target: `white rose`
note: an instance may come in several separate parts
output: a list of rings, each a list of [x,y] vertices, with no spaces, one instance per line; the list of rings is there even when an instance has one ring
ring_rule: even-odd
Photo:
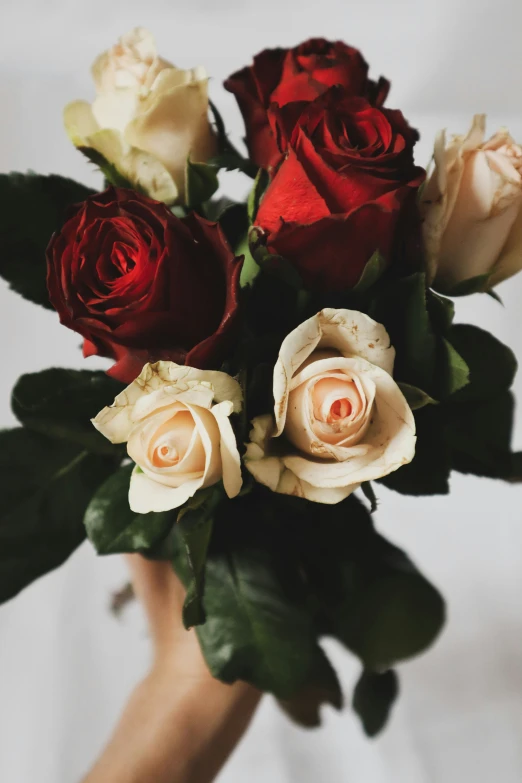
[[[434,153],[434,168],[422,193],[421,206],[424,222],[423,227],[430,281],[434,279],[443,287],[450,288],[463,281],[491,273],[488,283],[489,288],[522,269],[522,148],[514,141],[506,129],[499,130],[489,141],[485,141],[485,115],[476,115],[467,136],[455,136],[446,147],[444,130],[436,138]]]
[[[230,414],[241,410],[242,396],[240,385],[226,373],[200,370],[162,361],[152,364],[147,364],[135,381],[116,397],[113,405],[102,410],[93,421],[94,426],[113,443],[127,442],[128,454],[136,464],[130,481],[129,500],[131,509],[137,513],[159,512],[178,508],[199,490],[223,480],[224,488],[229,497],[235,497],[240,491],[242,484],[240,460],[235,437],[229,418]]]
[[[137,28],[121,38],[119,42],[95,61],[92,69],[97,95],[92,105],[85,101],[76,101],[65,107],[64,120],[67,131],[76,146],[94,149],[115,166],[121,175],[156,199],[168,203],[184,200],[187,157],[194,162],[204,162],[216,152],[216,139],[208,119],[207,73],[202,67],[184,71],[158,57],[152,34],[143,28]]]
[[[277,492],[294,495],[313,501],[332,504],[343,500],[363,483],[386,475],[412,460],[415,450],[415,424],[412,412],[392,376],[395,353],[383,326],[358,311],[325,309],[299,326],[283,341],[274,373],[275,414],[255,418],[245,458],[246,466],[256,480]]]

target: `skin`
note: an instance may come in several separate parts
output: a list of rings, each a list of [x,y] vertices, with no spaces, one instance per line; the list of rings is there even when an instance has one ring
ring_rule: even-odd
[[[135,592],[146,612],[154,653],[151,671],[131,695],[112,737],[99,759],[81,783],[142,783],[146,780],[156,783],[211,783],[246,729],[261,697],[261,693],[242,681],[228,686],[213,678],[207,669],[194,631],[186,631],[181,622],[181,611],[185,591],[168,563],[148,561],[138,555],[131,555],[127,557]]]

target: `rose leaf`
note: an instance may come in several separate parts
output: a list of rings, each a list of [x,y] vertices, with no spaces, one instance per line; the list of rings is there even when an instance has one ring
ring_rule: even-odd
[[[166,537],[175,523],[175,514],[168,512],[141,514],[134,513],[130,508],[128,498],[130,478],[134,465],[130,464],[122,467],[105,481],[91,499],[85,513],[84,523],[89,539],[100,555],[130,552],[145,552],[154,547]]]
[[[0,276],[6,280],[11,288],[28,300],[52,310],[48,295],[46,279],[47,271],[45,252],[52,234],[61,228],[66,211],[70,206],[87,198],[94,191],[74,181],[57,175],[39,175],[29,172],[27,174],[15,173],[0,175]]]
[[[364,293],[374,285],[380,278],[388,266],[386,260],[377,249],[371,257],[364,268],[360,278],[352,291],[358,294]]]
[[[287,700],[279,700],[278,703],[282,710],[297,724],[306,728],[314,728],[321,725],[320,708],[327,703],[337,710],[341,710],[343,706],[343,696],[340,683],[335,671],[324,652],[320,648],[307,684],[291,698]]]
[[[446,407],[441,405],[436,406],[428,405],[415,411],[415,416],[417,435],[415,455],[411,463],[403,466],[396,471],[378,481],[387,487],[402,494],[417,496],[445,494],[449,494],[449,477],[451,470],[450,448],[446,439],[446,430],[448,426]]]
[[[203,599],[206,618],[205,623],[195,627],[204,657],[213,676],[227,683],[243,680],[284,700],[291,699],[308,684],[321,650],[317,642],[313,613],[308,605],[300,568],[293,548],[266,523],[272,514],[271,497],[266,493],[261,501],[256,492],[220,504],[216,511],[213,534],[208,551],[205,569],[205,589]],[[193,577],[187,563],[185,548],[180,529],[177,525],[174,531],[180,545],[173,555],[174,568],[187,588]]]
[[[517,363],[513,351],[488,332],[478,327],[466,324],[458,324],[453,326],[448,336],[448,340],[469,367],[469,384],[454,395],[451,399],[457,401],[486,399],[497,395],[510,388],[513,382],[517,368]]]
[[[427,405],[437,405],[438,401],[433,398],[421,389],[406,383],[399,382],[398,385],[410,408],[414,411],[422,408]]]
[[[192,209],[198,207],[210,199],[219,187],[219,181],[216,167],[203,163],[195,163],[187,159],[185,172],[186,190],[186,204],[187,208]]]
[[[514,473],[514,456],[511,452],[511,445],[514,417],[514,398],[510,392],[504,391],[499,395],[487,400],[464,401],[447,407],[447,439],[451,449],[452,467],[462,473],[469,473],[480,476],[507,480],[511,480]]]
[[[117,456],[122,448],[113,445],[93,427],[91,420],[99,411],[113,400],[123,389],[123,385],[99,371],[76,370],[51,368],[40,372],[25,374],[19,378],[12,392],[11,404],[14,415],[27,428],[76,443],[90,451]]]
[[[186,551],[187,559],[192,577],[187,590],[187,594],[183,609],[183,623],[187,629],[205,623],[205,614],[203,604],[204,578],[207,553],[212,533],[215,510],[223,498],[223,491],[220,485],[207,488],[196,493],[179,512],[177,521],[183,540]]]
[[[2,498],[0,514],[0,602],[8,600],[37,578],[62,564],[85,539],[84,513],[93,494],[114,468],[114,461],[102,456],[90,454],[77,445],[23,428],[0,431],[0,491]]]
[[[260,168],[257,174],[252,188],[247,201],[248,215],[250,223],[254,224],[259,206],[265,191],[269,183],[269,176],[266,170]]]
[[[352,704],[354,710],[361,720],[365,733],[370,737],[376,736],[385,726],[388,720],[391,708],[398,695],[399,685],[396,673],[391,669],[384,672],[363,671],[354,689]]]

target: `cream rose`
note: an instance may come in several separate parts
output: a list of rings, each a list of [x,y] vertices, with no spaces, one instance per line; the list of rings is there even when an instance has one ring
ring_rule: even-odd
[[[216,152],[216,139],[208,120],[207,74],[202,66],[187,71],[179,69],[158,57],[152,34],[143,28],[137,28],[121,38],[119,42],[95,61],[92,69],[97,95],[92,105],[85,101],[75,101],[65,108],[64,119],[67,132],[76,146],[94,149],[115,166],[121,175],[156,199],[168,203],[183,202],[185,193],[186,161],[204,162]]]
[[[434,151],[434,168],[422,193],[421,207],[429,276],[444,288],[450,288],[465,280],[490,274],[486,287],[491,287],[522,269],[522,148],[514,142],[507,130],[499,130],[489,141],[485,141],[485,115],[476,115],[467,136],[455,136],[446,147],[444,130],[437,135]]]
[[[415,450],[415,424],[412,412],[392,376],[395,353],[384,327],[358,311],[325,309],[299,326],[283,341],[274,373],[275,414],[255,418],[245,457],[246,466],[255,479],[276,492],[294,495],[318,502],[333,504],[343,500],[364,482],[384,476],[412,460]]]
[[[94,426],[113,443],[127,442],[128,454],[136,464],[130,481],[129,500],[131,509],[137,513],[159,512],[179,507],[199,490],[223,480],[224,488],[229,497],[235,497],[240,491],[242,484],[240,460],[235,437],[229,418],[231,412],[239,412],[242,404],[241,388],[233,378],[222,372],[203,371],[169,362],[146,364],[139,377],[119,395],[111,406],[104,409],[93,420]]]

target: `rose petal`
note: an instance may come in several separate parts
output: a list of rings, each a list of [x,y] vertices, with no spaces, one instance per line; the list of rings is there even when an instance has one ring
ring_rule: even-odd
[[[140,101],[135,89],[119,89],[111,92],[98,95],[92,104],[92,112],[99,127],[105,129],[113,129],[118,131],[124,133],[126,127],[135,114]]]
[[[153,155],[164,165],[176,183],[181,200],[185,194],[185,173],[187,157],[196,162],[204,162],[217,151],[217,140],[211,129],[207,115],[208,107],[207,78],[181,86],[169,87],[169,75],[167,71],[163,71],[155,82],[153,89],[140,107],[140,113],[126,126],[125,139],[130,145]]]
[[[255,418],[252,423],[253,427],[250,434],[251,441],[247,446],[245,457],[245,466],[254,478],[259,482],[275,492],[301,497],[314,502],[329,504],[339,503],[356,489],[357,485],[351,485],[347,487],[327,488],[318,488],[300,479],[291,471],[286,468],[282,456],[270,456],[267,451],[274,429],[274,421],[272,416],[266,415]]]
[[[135,513],[145,514],[152,512],[165,512],[180,507],[202,487],[204,481],[203,477],[190,480],[178,487],[168,487],[153,480],[146,475],[136,466],[131,476],[129,491],[129,503],[131,510]]]
[[[211,411],[217,422],[220,432],[221,439],[220,444],[220,451],[222,467],[222,478],[226,494],[230,498],[236,497],[240,492],[242,485],[241,461],[237,446],[236,437],[230,422],[229,417],[233,411],[233,406],[231,402],[226,401],[214,406]]]
[[[128,440],[130,433],[136,422],[135,407],[142,398],[167,387],[176,387],[180,392],[190,392],[195,383],[203,383],[212,385],[214,401],[219,402],[228,400],[232,402],[234,412],[240,412],[242,404],[242,393],[240,385],[226,373],[215,371],[206,371],[179,365],[172,362],[161,361],[153,364],[146,364],[137,378],[122,392],[116,397],[112,405],[103,409],[92,421],[96,428],[113,443],[121,443]],[[141,416],[148,415],[149,408],[146,402],[141,402]],[[209,392],[202,392],[207,396]]]

